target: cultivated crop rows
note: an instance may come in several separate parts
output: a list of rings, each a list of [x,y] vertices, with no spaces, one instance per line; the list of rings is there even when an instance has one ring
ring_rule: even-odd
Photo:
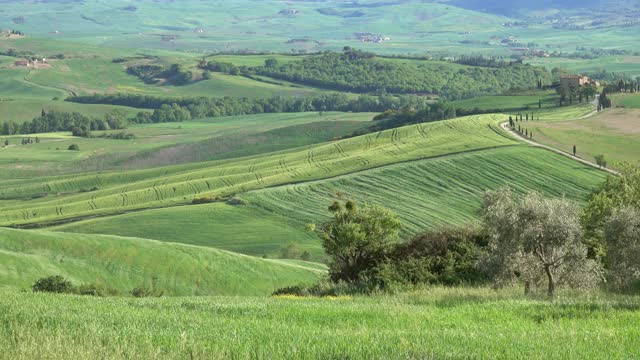
[[[517,144],[499,129],[498,122],[505,119],[503,115],[484,115],[394,129],[370,135],[280,152],[237,159],[120,173],[94,174],[61,177],[57,180],[35,180],[19,186],[3,187],[0,197],[7,199],[30,196],[37,197],[45,193],[49,196],[18,203],[9,203],[0,212],[0,224],[26,224],[120,212],[139,209],[187,204],[196,196],[226,196],[251,190],[297,182],[322,179],[394,163]]]
[[[544,150],[525,147],[506,147],[388,166],[329,179],[249,192],[243,196],[250,203],[275,213],[297,220],[301,223],[314,223],[328,217],[327,206],[337,199],[353,199],[382,205],[395,211],[402,218],[406,233],[411,234],[430,228],[446,225],[460,225],[475,221],[483,193],[488,190],[494,190],[504,186],[509,186],[520,192],[539,191],[551,196],[564,196],[579,201],[584,200],[593,187],[604,180],[605,174],[588,166],[576,166],[571,160]]]

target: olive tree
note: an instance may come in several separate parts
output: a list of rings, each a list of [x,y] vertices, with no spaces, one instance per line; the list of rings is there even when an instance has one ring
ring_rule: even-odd
[[[554,297],[557,287],[564,285],[581,288],[593,287],[600,281],[602,274],[601,268],[598,262],[587,257],[588,248],[582,241],[582,231],[577,206],[564,199],[548,199],[537,193],[531,193],[518,200],[509,189],[486,193],[482,210],[483,221],[491,237],[489,257],[485,263],[489,265],[498,284],[503,284],[519,280],[525,284],[525,292],[546,282],[549,299]]]
[[[611,285],[619,289],[623,289],[628,288],[636,282],[640,280],[640,211],[635,207],[625,206],[619,209],[614,210],[613,214],[606,223],[604,233],[607,245],[607,261],[609,270],[608,277]]]
[[[364,276],[369,275],[382,263],[386,260],[393,249],[398,238],[398,234],[401,224],[396,214],[379,206],[369,205],[358,207],[353,201],[348,201],[343,205],[337,202],[329,207],[329,211],[333,213],[333,218],[319,228],[319,233],[322,239],[322,244],[326,252],[332,258],[329,268],[331,280],[353,282],[362,280]]]

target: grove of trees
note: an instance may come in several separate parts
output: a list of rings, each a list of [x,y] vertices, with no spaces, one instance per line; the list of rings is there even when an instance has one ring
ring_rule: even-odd
[[[547,198],[538,193],[517,194],[506,188],[485,194],[481,212],[482,225],[478,227],[445,228],[418,234],[408,241],[401,241],[398,236],[401,224],[396,214],[379,206],[369,205],[361,206],[350,200],[345,203],[336,202],[328,208],[333,218],[315,229],[320,235],[324,249],[331,259],[329,263],[329,280],[343,291],[372,291],[410,285],[431,284],[451,285],[472,284],[492,284],[497,287],[520,285],[527,295],[543,288],[549,299],[554,299],[559,288],[586,289],[604,288],[615,291],[640,291],[640,167],[628,167],[620,177],[611,177],[592,194],[584,209],[564,198]],[[294,287],[278,291],[302,294],[327,293],[327,288],[319,285],[311,288]]]
[[[448,62],[426,61],[405,61],[376,58],[372,54],[348,48],[341,53],[329,52],[280,65],[268,64],[262,67],[251,68],[250,71],[257,74],[301,84],[334,90],[361,93],[377,93],[386,92],[396,94],[436,94],[447,99],[452,100],[495,94],[501,94],[510,89],[524,89],[535,88],[539,81],[551,83],[551,74],[546,69],[518,63],[482,62],[480,66],[468,66]]]

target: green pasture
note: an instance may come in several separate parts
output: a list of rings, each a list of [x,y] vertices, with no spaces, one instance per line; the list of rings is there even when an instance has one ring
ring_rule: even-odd
[[[537,94],[492,96],[484,96],[452,102],[457,108],[469,111],[474,109],[487,110],[518,111],[539,111],[539,101],[542,101],[542,109],[557,107],[558,105],[557,95],[553,92],[544,91]]]
[[[389,296],[321,298],[198,297],[145,299],[100,298],[5,292],[0,297],[0,343],[5,357],[17,360],[39,358],[59,359],[104,357],[109,358],[137,357],[146,358],[206,358],[299,359],[322,358],[377,359],[447,359],[451,358],[506,359],[522,358],[535,359],[627,359],[640,357],[639,297],[596,294],[564,294],[554,302],[522,297],[519,289],[499,290],[462,288],[458,289],[430,288],[423,290]]]
[[[615,162],[625,161],[630,162],[640,161],[640,140],[638,136],[640,132],[640,114],[638,110],[613,108],[591,117],[581,119],[550,122],[542,122],[522,123],[523,127],[534,133],[534,139],[542,143],[567,152],[572,152],[573,146],[577,146],[577,155],[582,158],[593,162],[596,155],[604,154],[610,167],[616,167]]]
[[[549,69],[558,68],[563,68],[568,70],[573,73],[586,74],[602,73],[602,72],[622,74],[633,77],[640,76],[640,56],[628,55],[622,55],[618,56],[607,56],[589,59],[549,58],[538,58],[527,61],[529,63],[538,66],[544,66]],[[619,41],[620,37],[616,37],[618,40],[611,41]],[[618,43],[615,48],[619,48]]]
[[[306,95],[319,92],[307,87],[288,85],[281,85],[253,80],[240,76],[234,76],[216,73],[212,74],[212,80],[198,80],[186,85],[179,86],[147,84],[135,77],[126,73],[125,65],[112,62],[113,57],[85,57],[51,61],[52,68],[32,70],[25,76],[25,80],[44,87],[59,88],[75,95],[87,95],[97,93],[126,93],[168,97],[193,96],[222,97],[226,96],[239,97],[268,97],[280,95]],[[182,60],[188,62],[191,66],[195,66],[195,60],[187,58]]]
[[[548,151],[521,146],[514,146],[399,164],[347,175],[331,179],[248,192],[244,197],[251,204],[273,213],[296,219],[301,223],[319,223],[329,218],[327,208],[333,201],[353,199],[361,203],[371,203],[389,208],[399,214],[403,224],[403,233],[409,237],[419,232],[446,226],[460,226],[477,222],[482,198],[485,192],[508,186],[521,193],[536,191],[555,197],[565,197],[580,202],[584,201],[590,192],[606,179],[604,173]]]
[[[113,169],[126,170],[137,169],[258,154],[318,143],[347,135],[364,126],[376,115],[372,113],[349,113],[327,112],[321,115],[317,113],[266,114],[206,119],[181,123],[172,123],[133,125],[127,129],[103,132],[99,131],[93,132],[94,136],[124,132],[135,135],[135,140],[119,140],[100,138],[73,138],[69,133],[39,134],[21,136],[50,140],[46,142],[0,148],[0,171],[0,178],[17,177],[28,177]],[[107,111],[115,107],[76,104],[68,109],[92,111]],[[80,145],[80,151],[65,151],[72,144]],[[11,145],[20,145],[18,137],[16,141],[9,137]],[[6,138],[0,136],[0,142]],[[131,111],[131,108],[120,108]]]
[[[205,57],[206,61],[214,61],[224,63],[230,63],[239,66],[246,66],[251,67],[264,66],[266,59],[276,59],[280,65],[303,59],[305,56],[295,56],[280,54],[256,55],[224,55],[215,55]]]
[[[25,23],[14,26],[30,36],[58,41],[63,40],[92,47],[96,53],[102,47],[141,49],[168,52],[184,52],[199,56],[223,52],[287,52],[337,50],[346,45],[389,54],[414,54],[437,53],[502,55],[507,56],[514,53],[499,40],[512,36],[524,46],[533,43],[534,47],[567,53],[574,52],[577,47],[610,48],[613,43],[616,49],[636,50],[639,44],[636,36],[637,25],[581,30],[557,29],[550,23],[531,22],[527,27],[510,27],[502,25],[518,20],[482,12],[463,9],[448,3],[426,2],[415,0],[372,4],[358,3],[347,6],[331,1],[296,2],[291,5],[275,1],[258,1],[244,0],[214,3],[189,0],[178,2],[137,2],[134,11],[125,9],[132,4],[125,0],[90,0],[78,4],[53,2],[41,3],[15,2],[3,3],[2,19],[11,26],[11,19],[22,16]],[[389,39],[381,44],[363,42],[354,35],[359,32],[377,33]],[[279,13],[289,8],[297,10],[298,14],[287,16]],[[624,65],[625,60],[612,59],[611,63]],[[28,41],[20,38],[12,42]],[[556,59],[541,59],[550,62]]]
[[[30,70],[22,69],[16,69],[0,68],[0,97],[1,103],[6,101],[13,100],[20,98],[52,100],[54,98],[64,98],[67,94],[64,90],[52,87],[49,87],[34,83],[28,80]]]
[[[118,173],[91,173],[75,176],[63,176],[56,179],[31,179],[16,186],[2,186],[0,197],[4,199],[22,199],[29,197],[47,196],[17,205],[5,206],[0,212],[0,224],[22,224],[116,213],[124,211],[168,206],[187,203],[195,196],[223,196],[273,186],[327,178],[395,163],[516,144],[497,124],[505,119],[505,115],[484,115],[410,126],[343,140],[278,152],[234,159]],[[94,191],[77,193],[82,189],[98,189]],[[52,194],[69,194],[56,196]]]
[[[129,117],[135,116],[139,112],[145,110],[128,107],[108,105],[92,104],[82,104],[62,101],[58,100],[34,99],[26,99],[23,98],[14,100],[0,100],[0,112],[2,121],[13,121],[17,123],[21,123],[25,121],[29,121],[41,115],[41,111],[78,112],[91,116],[101,117],[105,114],[114,110],[118,110],[124,112]]]
[[[281,257],[281,249],[293,244],[298,248],[300,253],[307,251],[317,259],[322,259],[323,251],[320,246],[320,242],[314,234],[306,231],[303,225],[290,221],[296,217],[294,213],[281,215],[267,212],[252,204],[241,206],[233,206],[222,203],[177,207],[144,211],[123,215],[89,220],[57,227],[49,230],[55,231],[94,234],[106,234],[133,237],[141,237],[169,242],[190,244],[209,247],[257,256]]]
[[[266,254],[279,256],[278,251],[291,243],[315,256],[322,257],[319,240],[312,234],[304,231],[306,223],[318,224],[330,218],[327,208],[333,201],[353,199],[361,203],[377,204],[391,209],[400,215],[403,225],[403,237],[410,237],[419,232],[444,226],[456,226],[476,223],[482,197],[485,191],[508,186],[519,192],[540,191],[549,196],[567,197],[580,203],[606,177],[603,172],[584,166],[546,150],[515,146],[387,166],[331,179],[259,190],[240,195],[248,204],[238,207],[221,204],[167,208],[88,220],[52,228],[51,230],[80,233],[95,233],[137,237],[208,246],[254,255]]]
[[[0,286],[18,289],[27,289],[39,278],[51,275],[63,275],[78,285],[84,283],[97,283],[126,292],[138,286],[154,287],[164,291],[166,295],[268,295],[277,288],[302,282],[312,283],[324,273],[315,265],[306,266],[301,262],[290,263],[284,260],[262,259],[210,248],[154,241],[145,239],[108,236],[0,229]]]
[[[614,103],[614,106],[619,107],[629,108],[640,109],[640,94],[635,93],[633,94],[616,94],[611,96]]]

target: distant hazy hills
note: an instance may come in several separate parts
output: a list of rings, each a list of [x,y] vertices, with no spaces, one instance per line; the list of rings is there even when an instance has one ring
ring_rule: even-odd
[[[505,15],[511,15],[533,10],[556,9],[581,9],[599,5],[607,1],[601,0],[452,0],[450,4],[456,6],[474,10],[495,13]]]

